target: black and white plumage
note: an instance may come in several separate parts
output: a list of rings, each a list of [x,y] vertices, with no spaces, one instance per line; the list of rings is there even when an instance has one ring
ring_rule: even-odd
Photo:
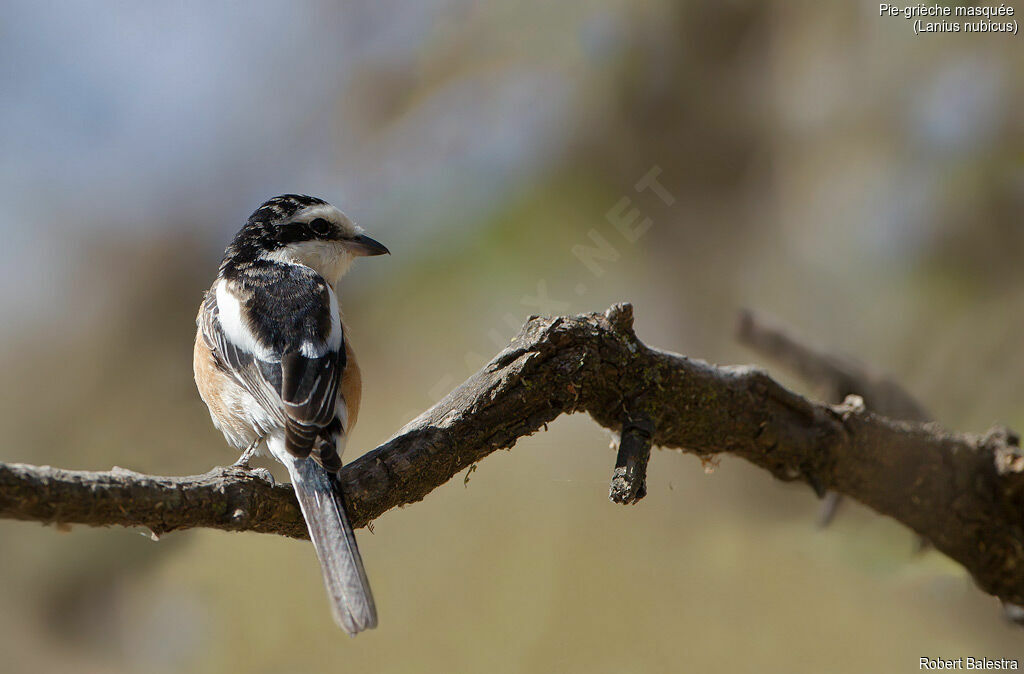
[[[377,626],[376,610],[352,530],[332,491],[332,475],[340,469],[345,440],[357,417],[362,379],[341,319],[335,288],[355,257],[388,253],[385,247],[367,236],[336,208],[317,198],[288,194],[267,201],[253,213],[227,249],[216,280],[202,302],[198,317],[194,361],[196,384],[215,424],[232,446],[244,450],[265,441],[270,453],[288,468],[322,568],[335,619],[350,635]]]

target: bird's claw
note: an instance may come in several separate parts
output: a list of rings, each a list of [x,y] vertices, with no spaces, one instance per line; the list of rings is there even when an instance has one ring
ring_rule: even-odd
[[[276,482],[272,473],[268,469],[260,467],[248,469],[254,476],[270,484],[270,486],[275,486]]]

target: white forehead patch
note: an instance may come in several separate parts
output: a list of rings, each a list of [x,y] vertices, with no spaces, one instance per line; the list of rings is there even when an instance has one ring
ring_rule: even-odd
[[[358,229],[354,222],[338,209],[332,205],[328,204],[320,204],[307,207],[297,212],[293,218],[294,221],[309,222],[317,218],[322,218],[338,226],[344,236],[352,236],[356,234]]]

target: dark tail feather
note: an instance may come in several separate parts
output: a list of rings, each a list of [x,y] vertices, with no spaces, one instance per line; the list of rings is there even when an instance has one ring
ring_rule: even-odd
[[[320,563],[335,621],[351,636],[378,625],[375,605],[353,531],[344,511],[337,503],[327,471],[310,458],[289,457],[286,463]]]

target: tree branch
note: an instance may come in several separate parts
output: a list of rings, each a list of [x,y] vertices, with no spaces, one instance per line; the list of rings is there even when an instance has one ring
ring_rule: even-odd
[[[922,422],[932,421],[931,417],[914,397],[907,392],[900,384],[869,367],[852,359],[816,349],[769,319],[749,310],[740,313],[737,329],[737,340],[765,357],[773,359],[789,369],[816,390],[821,399],[834,403],[841,403],[851,395],[858,395],[867,409],[893,419]],[[836,492],[829,492],[824,496],[818,519],[818,526],[825,527],[832,522],[842,502],[842,496]],[[925,549],[929,544],[925,538],[918,537],[918,549]]]
[[[601,425],[618,432],[637,405],[649,415],[651,443],[704,456],[732,452],[784,480],[803,480],[820,492],[835,489],[910,527],[969,570],[983,590],[1013,603],[1024,603],[1024,460],[1018,436],[999,428],[983,436],[951,433],[936,426],[884,418],[851,401],[833,406],[812,402],[782,387],[761,370],[749,367],[719,367],[644,346],[632,331],[632,307],[618,304],[605,314],[531,319],[509,347],[440,402],[403,428],[391,440],[343,468],[340,478],[351,520],[359,527],[396,506],[412,503],[494,451],[512,447],[518,438],[532,434],[563,413],[586,411]],[[158,533],[198,526],[303,536],[302,520],[290,489],[233,469],[217,469],[203,476],[164,479],[124,472],[88,473],[0,464],[0,517],[65,523],[143,525]]]
[[[613,502],[626,505],[637,504],[646,494],[646,472],[651,450],[653,426],[648,419],[638,420],[627,419],[623,424],[609,496]]]

